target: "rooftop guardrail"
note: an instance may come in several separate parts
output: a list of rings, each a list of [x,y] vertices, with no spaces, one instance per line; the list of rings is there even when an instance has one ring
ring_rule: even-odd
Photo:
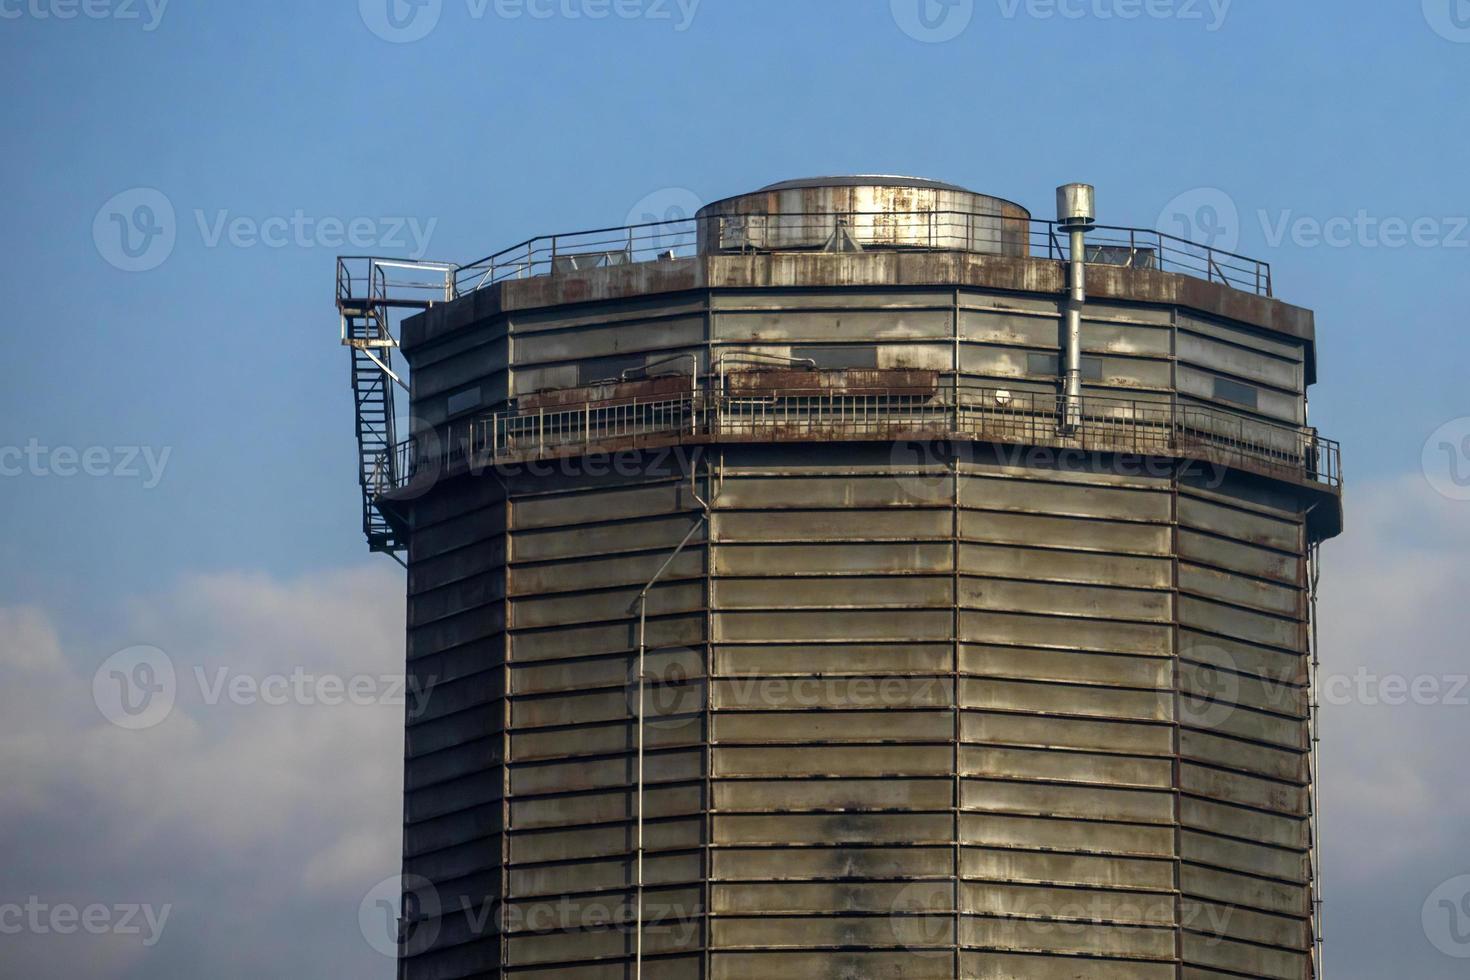
[[[507,280],[578,270],[689,257],[699,254],[700,242],[714,243],[714,254],[733,254],[760,249],[755,245],[730,245],[761,240],[757,228],[764,222],[780,230],[782,239],[811,241],[839,235],[843,229],[860,229],[863,250],[953,248],[1053,259],[1067,259],[1067,236],[1055,221],[950,211],[910,212],[784,213],[777,215],[718,215],[614,227],[536,237],[457,268],[452,276],[456,294],[463,294]],[[1087,262],[1150,269],[1187,275],[1264,296],[1272,296],[1271,266],[1266,262],[1150,229],[1100,225],[1088,235]]]
[[[446,432],[398,444],[393,466],[379,467],[386,477],[376,489],[380,494],[412,483],[429,472],[433,476],[460,468],[483,470],[510,463],[583,453],[609,452],[689,441],[793,441],[958,439],[1079,451],[1173,456],[1336,489],[1341,486],[1340,448],[1313,429],[1279,425],[1209,407],[1112,398],[1085,398],[1080,423],[1068,431],[1059,427],[1066,407],[1058,395],[963,386],[930,394],[893,390],[774,389],[593,402],[558,409],[503,413],[451,425]]]

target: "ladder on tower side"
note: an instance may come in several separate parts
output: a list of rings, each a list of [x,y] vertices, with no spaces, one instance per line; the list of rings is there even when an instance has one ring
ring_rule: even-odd
[[[393,310],[424,310],[439,301],[453,298],[455,266],[450,264],[351,256],[338,258],[336,300],[341,323],[341,343],[350,349],[363,529],[371,551],[387,553],[402,561],[400,554],[406,545],[399,528],[379,500],[400,483],[394,387],[408,388],[393,358],[399,343],[394,332]]]

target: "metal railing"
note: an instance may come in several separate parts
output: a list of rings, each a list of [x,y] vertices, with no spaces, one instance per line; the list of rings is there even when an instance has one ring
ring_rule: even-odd
[[[508,412],[453,425],[422,442],[412,439],[397,445],[394,472],[399,486],[409,483],[427,465],[437,474],[453,467],[486,468],[509,462],[569,454],[636,449],[655,441],[666,444],[685,440],[810,441],[949,438],[1095,452],[1171,455],[1337,488],[1341,483],[1339,443],[1319,436],[1315,429],[1287,426],[1208,407],[1119,398],[1086,398],[1078,425],[1063,430],[1064,400],[1053,394],[964,386],[928,394],[882,390],[791,389],[692,393],[643,401],[633,399],[527,412]]]
[[[416,260],[402,260],[369,256],[339,256],[337,260],[336,295],[338,308],[394,308],[417,309],[458,296],[455,280],[459,267],[454,264]]]
[[[713,215],[536,237],[457,268],[452,275],[456,295],[512,279],[694,256],[702,250],[714,254],[738,254],[751,251],[817,251],[840,246],[843,234],[866,250],[951,249],[1025,257],[1067,258],[1067,237],[1055,221],[956,211],[787,213],[763,215]],[[1098,225],[1088,236],[1087,256],[1089,263],[1151,269],[1187,275],[1265,296],[1273,295],[1272,275],[1269,263],[1150,229]]]

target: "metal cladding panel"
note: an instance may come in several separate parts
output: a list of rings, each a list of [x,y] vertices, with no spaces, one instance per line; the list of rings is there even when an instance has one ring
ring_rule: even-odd
[[[1043,949],[1058,955],[1105,956],[1169,962],[1174,961],[1175,935],[1173,928],[1111,924],[1075,923],[1064,929],[1055,922],[1033,919],[968,917],[963,920],[964,929],[962,940],[966,946],[1028,950]]]
[[[713,732],[716,741],[749,744],[797,744],[820,743],[829,747],[843,743],[865,743],[946,742],[953,734],[953,714],[947,710],[870,712],[840,710],[804,712],[793,718],[781,718],[778,726],[766,712],[722,713],[714,718]]]
[[[828,344],[841,342],[870,344],[876,341],[895,341],[919,339],[949,340],[954,334],[952,310],[943,309],[911,309],[869,310],[740,312],[723,309],[714,319],[715,339],[732,342],[746,341],[768,343],[815,342]]]
[[[1088,980],[1174,980],[1176,973],[1173,963],[1141,963],[1136,961],[1099,958],[1053,957],[1037,954],[966,952],[961,955],[961,976],[975,980],[1077,980],[1083,976]]]
[[[1110,719],[1105,721],[975,711],[965,711],[961,716],[961,736],[965,741],[1001,746],[1027,746],[1056,750],[1116,752],[1147,756],[1153,755],[1170,756],[1172,747],[1172,731],[1167,725],[1133,724]]]
[[[808,980],[847,980],[858,977],[883,977],[892,980],[953,980],[953,960],[947,955],[916,955],[913,951],[902,949],[883,951],[857,951],[834,949],[813,952],[770,949],[763,951],[733,952],[712,957],[711,980],[769,980],[776,977],[799,977]]]
[[[1171,688],[1173,672],[1172,662],[1166,658],[1139,654],[1115,655],[1035,648],[963,644],[960,649],[960,664],[966,673],[1016,680],[1051,681],[1062,683],[1086,683],[1129,688]]]
[[[1164,470],[1130,472],[1096,458],[913,451],[887,444],[730,445],[715,446],[682,473],[591,475],[448,480],[420,510],[410,562],[410,650],[416,670],[441,680],[408,730],[405,868],[434,882],[445,899],[490,900],[495,914],[477,930],[444,915],[435,944],[406,958],[405,976],[628,977],[637,937],[638,706],[643,705],[643,968],[646,978],[787,977],[1203,978],[1304,976],[1311,939],[1305,528],[1301,504],[1237,478],[1205,488]],[[648,597],[643,701],[638,700],[636,598],[657,573]]]
[[[803,882],[782,881],[767,883],[718,882],[712,889],[712,908],[721,914],[736,915],[743,913],[831,913],[835,908],[847,913],[885,914],[899,911],[905,913],[943,913],[953,905],[952,886],[947,882],[939,881],[923,883],[918,887],[908,882]]]
[[[879,675],[898,677],[914,674],[948,673],[952,670],[953,648],[949,643],[913,643],[898,645],[844,643],[827,645],[761,644],[716,646],[713,651],[715,670],[721,677],[734,678],[748,677],[819,676],[829,677]]]
[[[722,845],[884,844],[916,845],[949,843],[952,838],[952,819],[948,813],[920,814],[901,814],[842,812],[841,813],[717,814],[712,821],[712,841]]]
[[[1018,849],[1038,849],[1078,854],[1110,854],[1170,858],[1175,852],[1174,830],[1170,827],[1069,820],[1050,815],[1028,816],[967,812],[960,815],[961,843]]]
[[[541,364],[700,344],[705,338],[704,318],[700,314],[675,318],[665,317],[638,323],[623,322],[611,324],[579,325],[556,331],[517,333],[515,341],[514,367],[519,373]]]
[[[1182,360],[1207,369],[1265,384],[1294,393],[1305,391],[1303,368],[1300,349],[1291,357],[1279,357],[1257,350],[1248,349],[1206,338],[1181,330],[1179,336],[1178,355]]]
[[[982,916],[1026,917],[1065,915],[1073,917],[1123,925],[1169,927],[1176,922],[1172,884],[1157,893],[1099,888],[1020,883],[965,882],[961,895],[961,909],[964,914]],[[1060,930],[1067,927],[1053,921],[1051,927]],[[1044,918],[1038,926],[1048,925]]]

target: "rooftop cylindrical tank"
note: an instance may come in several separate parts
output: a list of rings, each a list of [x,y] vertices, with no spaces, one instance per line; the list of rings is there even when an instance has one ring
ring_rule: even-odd
[[[1029,212],[1015,203],[937,181],[903,176],[864,175],[801,179],[772,184],[758,191],[717,201],[699,210],[699,251],[704,254],[735,251],[798,250],[854,251],[869,247],[958,250],[1018,256],[1028,255]]]

